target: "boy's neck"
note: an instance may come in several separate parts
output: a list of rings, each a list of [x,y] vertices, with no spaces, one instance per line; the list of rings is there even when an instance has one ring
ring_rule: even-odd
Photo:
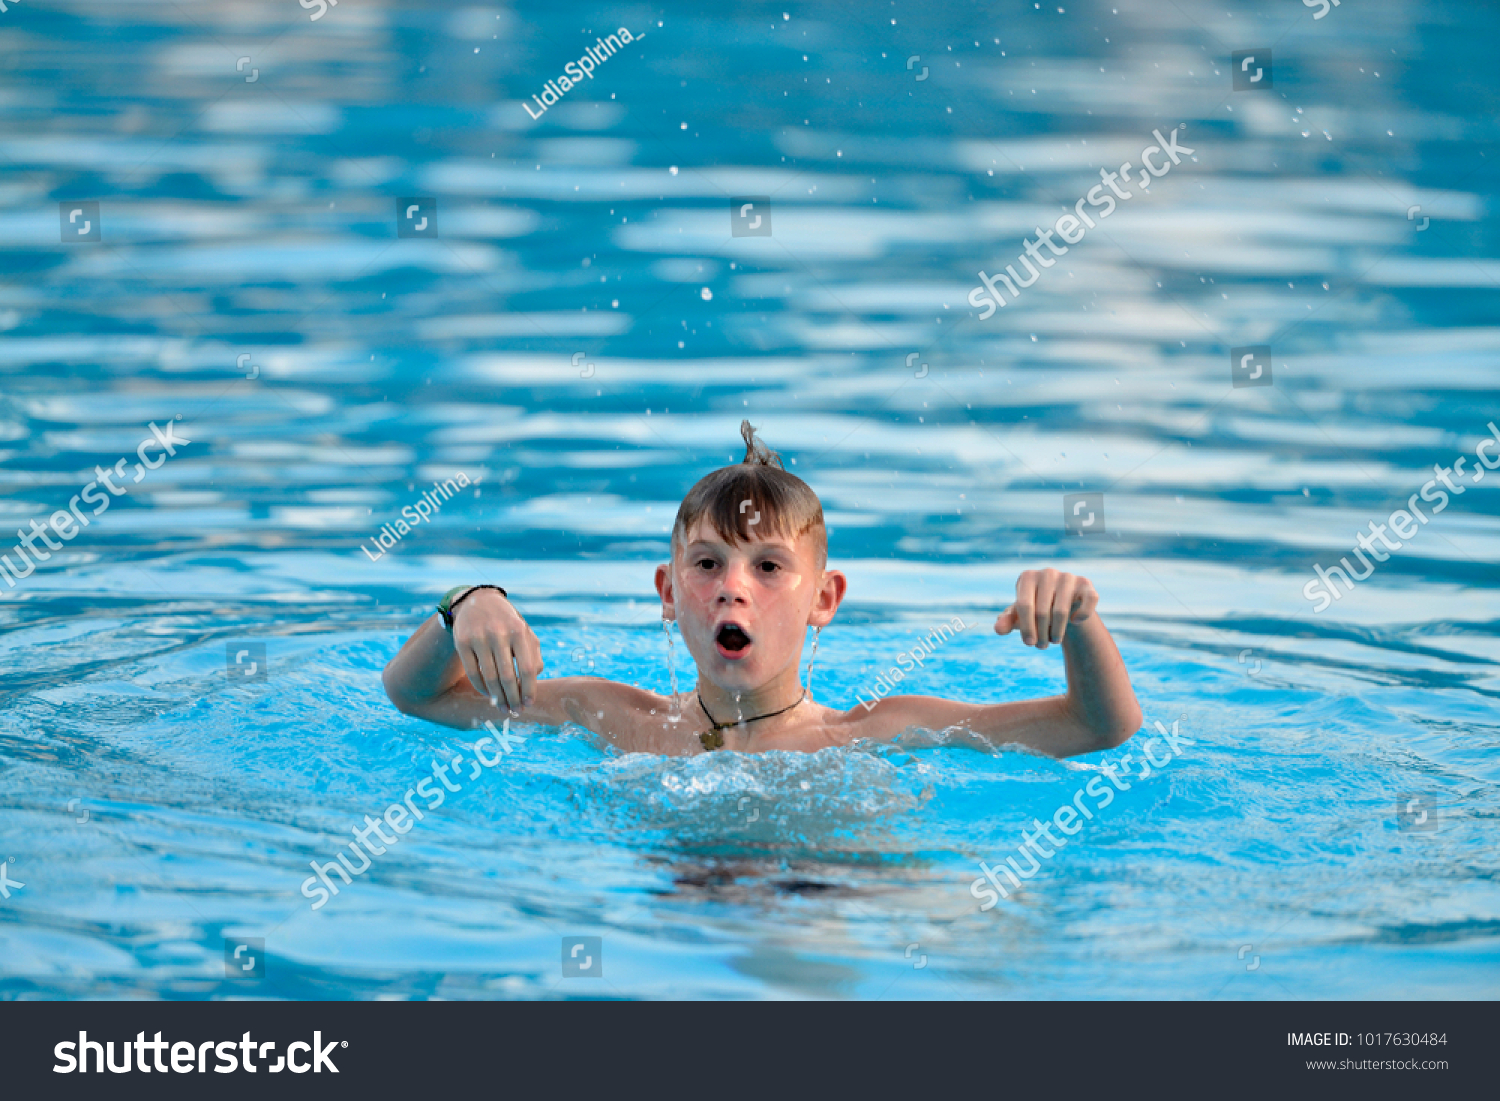
[[[723,688],[700,676],[696,690],[714,723],[731,723],[746,721],[788,708],[787,717],[794,713],[793,707],[802,697],[803,690],[794,668],[763,686],[752,689],[734,690]]]

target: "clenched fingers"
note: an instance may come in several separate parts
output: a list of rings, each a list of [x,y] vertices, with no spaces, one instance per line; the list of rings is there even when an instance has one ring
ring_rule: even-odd
[[[1036,619],[1036,632],[1034,643],[1038,649],[1045,649],[1053,639],[1053,615],[1054,603],[1057,596],[1060,578],[1067,575],[1060,575],[1054,570],[1048,569],[1039,572],[1036,581],[1035,613]]]
[[[1034,583],[1023,573],[1023,581],[1018,581],[1016,600],[1013,611],[1016,618],[1016,626],[1024,644],[1033,645],[1036,636],[1035,615],[1035,604],[1036,596]]]
[[[493,653],[498,669],[498,677],[504,693],[504,702],[510,711],[518,710],[523,706],[521,689],[516,670],[517,651],[521,645],[521,640],[516,634],[497,639],[493,647]]]
[[[1054,641],[1061,644],[1065,636],[1068,624],[1074,621],[1075,610],[1089,588],[1087,580],[1072,574],[1063,574],[1053,608],[1053,629]]]
[[[487,641],[476,644],[476,657],[489,689],[489,696],[496,704],[511,707],[511,702],[507,694],[504,672],[503,644]]]
[[[1092,616],[1097,608],[1099,599],[1098,594],[1088,579],[1080,577],[1077,591],[1074,598],[1075,606],[1070,617],[1072,622],[1077,623],[1084,622]]]
[[[534,633],[528,629],[520,649],[517,653],[517,663],[520,680],[521,697],[523,706],[530,706],[535,700],[537,678],[543,668],[543,664],[539,642]]]
[[[499,689],[498,680],[492,683],[483,666],[478,651],[471,645],[456,645],[455,649],[470,683],[477,692],[486,697],[494,700]]]
[[[1026,645],[1044,649],[1053,644],[1061,644],[1065,638],[1068,624],[1086,621],[1097,608],[1098,597],[1090,582],[1082,577],[1049,568],[1044,570],[1023,572],[1017,579],[1015,604],[1000,614],[995,629],[1001,635],[1017,629]]]

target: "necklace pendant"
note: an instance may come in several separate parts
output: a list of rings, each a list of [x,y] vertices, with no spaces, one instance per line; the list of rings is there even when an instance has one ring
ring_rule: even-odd
[[[721,731],[717,730],[705,731],[699,734],[700,743],[703,745],[704,749],[709,751],[720,748],[724,745],[724,739]]]

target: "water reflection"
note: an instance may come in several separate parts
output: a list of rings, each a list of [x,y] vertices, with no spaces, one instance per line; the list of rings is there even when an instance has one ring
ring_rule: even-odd
[[[371,686],[392,638],[406,631],[447,579],[503,573],[558,658],[585,644],[607,654],[613,674],[662,686],[651,575],[680,495],[708,467],[733,460],[743,415],[819,490],[852,591],[819,661],[820,693],[852,692],[863,676],[865,632],[939,608],[988,621],[1024,567],[1053,562],[1092,578],[1147,697],[1172,713],[1201,690],[1236,699],[1236,723],[1274,742],[1289,721],[1322,724],[1357,758],[1369,734],[1337,709],[1346,700],[1379,732],[1415,739],[1413,772],[1372,770],[1393,785],[1423,774],[1471,793],[1494,735],[1496,497],[1478,485],[1337,608],[1315,618],[1301,592],[1313,569],[1488,431],[1500,382],[1494,90],[1483,74],[1500,13],[1397,2],[1327,13],[1267,0],[1226,13],[1218,7],[929,3],[886,20],[823,3],[799,11],[621,14],[646,34],[534,122],[521,104],[602,30],[571,9],[344,3],[314,22],[296,5],[55,9],[18,5],[4,17],[13,63],[0,78],[0,519],[19,527],[64,506],[95,467],[133,449],[148,424],[178,417],[190,445],[0,601],[6,637],[6,759],[58,771],[10,781],[51,801],[118,782],[131,805],[198,806],[192,785],[152,796],[156,753],[182,754],[213,778],[222,757],[298,791],[224,795],[246,821],[284,823],[332,772],[351,785],[371,763],[344,744],[345,727],[390,719]],[[871,759],[816,793],[859,791],[832,810],[812,799],[773,855],[675,849],[655,883],[675,900],[844,901],[838,863],[796,863],[847,841],[812,828],[834,819],[886,854],[977,846],[963,816],[991,814]],[[1178,126],[1194,153],[1095,227],[1015,301],[981,321],[969,292],[1151,139]],[[672,831],[683,817],[626,765],[568,756],[538,788],[596,808],[600,829]],[[482,864],[479,903],[425,871],[412,880],[477,924],[522,891],[524,919],[577,914],[575,868],[554,854],[545,870]],[[272,660],[309,663],[262,712],[219,694],[217,645],[232,633],[270,639]],[[431,483],[464,472],[476,483],[376,562],[358,549]],[[974,693],[1044,691],[1057,669],[981,648],[952,684]],[[879,994],[842,962],[822,981],[796,977],[797,951],[765,942],[745,987]],[[139,905],[140,927],[180,949],[173,922],[192,922],[211,959],[217,926],[178,907],[174,881]],[[938,913],[948,901],[915,858],[892,878],[866,875],[859,893],[898,884],[906,914]],[[1108,529],[1100,539],[1064,535],[1063,494],[1102,492]],[[300,933],[314,986],[382,988],[339,970],[337,944]],[[1233,92],[1230,54],[1272,45],[1272,89]],[[1273,386],[1234,388],[1230,348],[1269,345]],[[440,237],[397,237],[399,201],[432,198]],[[1006,990],[1019,973],[979,939],[951,949]],[[734,236],[732,200],[768,198],[772,236]],[[65,241],[66,203],[99,203],[100,241]],[[840,949],[866,961],[896,935],[868,915]],[[276,874],[322,846],[320,819],[272,859]],[[235,886],[266,872],[182,841]],[[545,993],[541,978],[511,975],[454,989]],[[642,890],[633,851],[618,854],[612,890]],[[270,761],[237,757],[241,727],[265,736]],[[915,814],[950,815],[942,842],[916,837]],[[82,930],[73,938],[128,972],[114,943]],[[1124,889],[1105,900],[1143,930],[1161,913],[1132,911]],[[1361,788],[1344,822],[1393,799]],[[282,744],[306,724],[319,763]],[[202,821],[169,815],[164,834],[193,838]],[[107,883],[118,867],[103,856],[79,891]],[[1275,811],[1282,792],[1270,784],[1247,800]],[[320,658],[298,642],[342,631]],[[1316,867],[1286,889],[1323,892]],[[399,881],[379,903],[405,915]],[[465,955],[443,940],[434,967]]]

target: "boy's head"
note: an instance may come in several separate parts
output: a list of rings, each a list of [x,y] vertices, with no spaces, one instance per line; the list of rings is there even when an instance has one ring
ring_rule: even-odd
[[[755,437],[753,427],[745,420],[740,427],[747,451],[743,462],[716,470],[697,481],[681,503],[672,532],[671,562],[657,568],[656,584],[663,601],[663,618],[675,619],[700,670],[722,688],[755,691],[788,674],[794,682],[806,627],[830,622],[847,585],[842,573],[827,570],[827,535],[819,498],[803,480],[783,469],[780,458]]]
[[[699,480],[682,500],[672,532],[672,558],[680,557],[688,535],[700,519],[733,547],[756,538],[783,536],[794,540],[806,535],[817,555],[817,568],[826,568],[827,536],[820,502],[814,491],[801,479],[785,470],[779,455],[758,439],[748,420],[742,420],[741,433],[747,448],[742,463],[717,469]]]

